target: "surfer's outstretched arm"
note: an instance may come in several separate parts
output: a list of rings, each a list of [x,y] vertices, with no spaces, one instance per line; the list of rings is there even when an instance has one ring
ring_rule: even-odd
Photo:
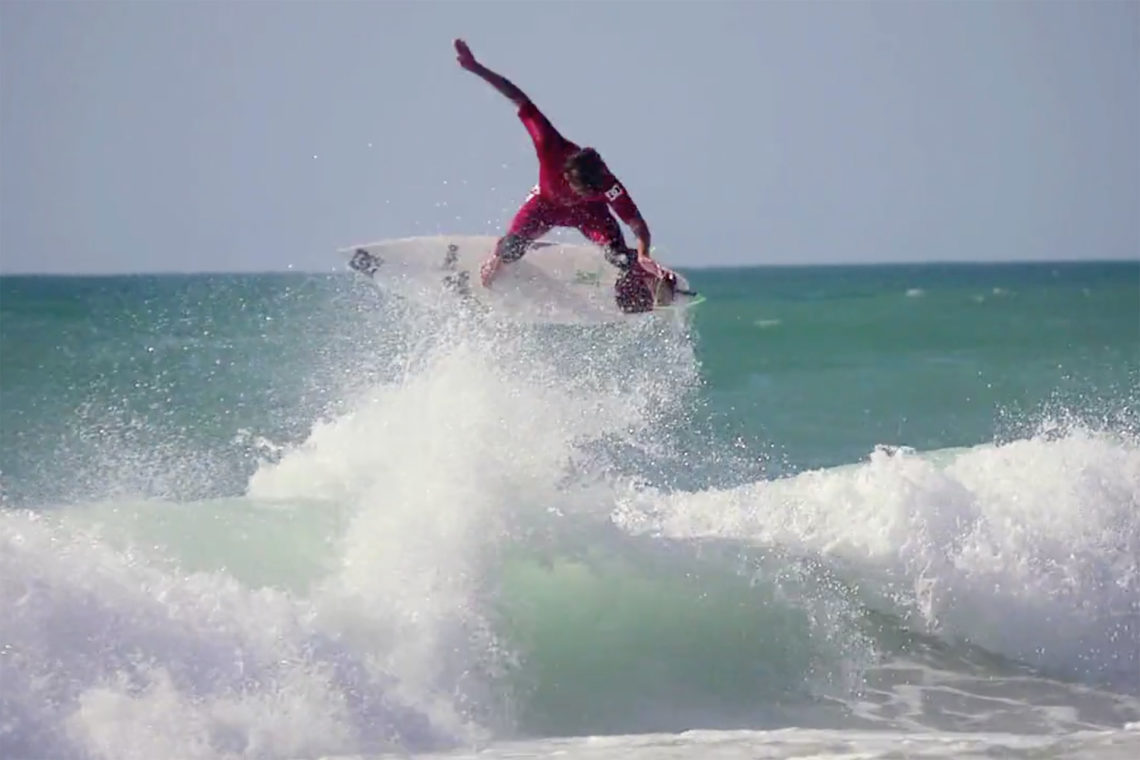
[[[528,96],[509,80],[479,63],[463,40],[458,39],[454,42],[457,53],[457,60],[463,68],[479,76],[490,84],[498,91],[516,105],[520,107],[530,102]]]

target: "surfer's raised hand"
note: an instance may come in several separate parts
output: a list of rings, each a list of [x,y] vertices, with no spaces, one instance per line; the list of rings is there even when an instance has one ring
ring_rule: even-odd
[[[518,106],[525,104],[529,99],[520,89],[507,79],[478,62],[468,46],[462,39],[456,39],[454,43],[457,54],[457,60],[461,67],[479,76],[490,84],[503,95]]]
[[[460,39],[456,39],[454,43],[457,54],[457,60],[461,67],[470,71],[477,69],[479,65],[477,60],[464,40]]]

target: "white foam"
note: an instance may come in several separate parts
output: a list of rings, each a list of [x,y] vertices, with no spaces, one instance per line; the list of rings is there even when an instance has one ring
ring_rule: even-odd
[[[635,436],[653,424],[650,409],[676,388],[675,379],[648,366],[633,371],[575,352],[572,367],[561,366],[529,337],[451,324],[444,339],[425,343],[396,382],[371,389],[346,416],[316,426],[304,444],[254,474],[248,490],[256,498],[318,498],[346,504],[353,516],[339,548],[340,568],[316,593],[322,629],[335,631],[355,647],[374,652],[376,665],[395,677],[394,690],[407,702],[430,708],[437,721],[450,710],[453,731],[471,730],[451,704],[457,690],[477,687],[475,674],[499,670],[502,653],[483,611],[486,572],[517,513],[563,507],[568,497],[559,487],[579,441],[596,441],[608,435]]]
[[[619,519],[633,531],[660,531],[674,537],[711,536],[730,537],[823,556],[848,568],[872,604],[883,606],[927,630],[950,638],[961,637],[991,650],[1070,675],[1138,684],[1140,643],[1140,449],[1134,440],[1076,430],[1062,437],[1050,436],[923,457],[907,450],[877,450],[865,464],[808,472],[782,480],[755,483],[733,489],[671,494],[646,490],[632,494],[625,502]]]
[[[893,760],[900,757],[957,760],[988,760],[995,757],[1035,760],[1131,760],[1140,754],[1140,739],[1126,731],[1080,731],[1055,736],[1029,735],[978,731],[944,732],[935,731],[825,730],[810,728],[787,728],[774,730],[695,730],[678,733],[652,733],[547,739],[497,743],[478,750],[480,760],[515,760],[522,757],[557,757],[563,760],[675,760],[680,757],[707,760],[805,759],[816,760]],[[468,759],[477,755],[467,752],[420,756],[425,760]]]
[[[52,518],[28,513],[0,512],[0,603],[6,611],[0,622],[0,639],[6,647],[0,665],[4,687],[4,712],[13,732],[0,734],[0,745],[12,753],[69,757],[73,752],[115,757],[208,756],[219,741],[244,751],[256,746],[275,754],[295,755],[342,751],[355,745],[342,693],[324,664],[314,660],[305,649],[311,637],[306,604],[274,590],[244,588],[223,574],[184,574],[136,551],[114,551],[96,534],[71,529]]]

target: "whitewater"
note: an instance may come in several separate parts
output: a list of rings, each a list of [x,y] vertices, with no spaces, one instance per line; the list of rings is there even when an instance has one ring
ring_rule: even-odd
[[[1131,424],[1052,417],[1006,439],[927,450],[882,444],[843,464],[793,468],[713,428],[698,333],[685,315],[598,327],[533,327],[416,310],[353,291],[350,346],[319,354],[329,405],[293,438],[224,425],[228,444],[255,463],[238,488],[205,488],[222,466],[180,440],[136,446],[102,423],[84,429],[99,457],[75,465],[69,497],[46,501],[5,497],[0,523],[0,754],[5,758],[245,758],[512,757],[633,758],[1137,757],[1140,752],[1140,443]],[[170,320],[136,345],[185,354],[202,333]],[[900,309],[932,300],[924,295],[897,288]],[[792,317],[766,317],[763,335],[783,330]],[[13,489],[12,476],[0,471],[0,495]]]

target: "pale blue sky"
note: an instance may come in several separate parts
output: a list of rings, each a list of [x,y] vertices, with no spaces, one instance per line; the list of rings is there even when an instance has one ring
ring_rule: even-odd
[[[0,271],[95,272],[305,269],[340,267],[336,247],[383,238],[442,232],[498,234],[538,175],[532,147],[510,104],[455,63],[451,39],[463,35],[479,58],[523,87],[570,139],[599,148],[647,216],[662,260],[679,265],[1140,257],[1140,3],[1132,2],[555,2],[30,2],[2,0],[0,38]]]

